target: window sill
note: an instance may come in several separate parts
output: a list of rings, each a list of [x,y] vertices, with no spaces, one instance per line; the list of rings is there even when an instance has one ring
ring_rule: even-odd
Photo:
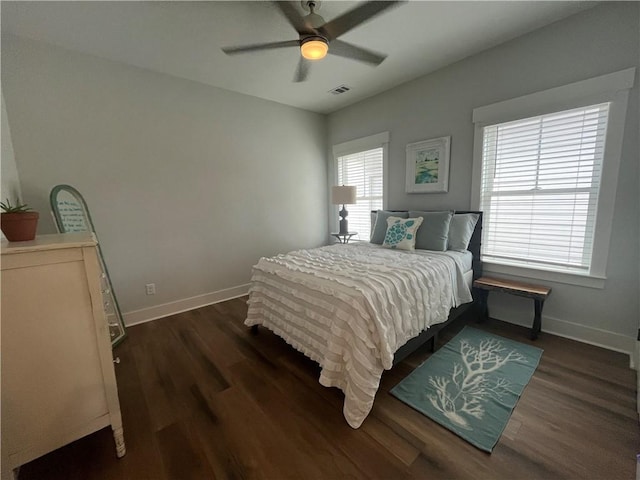
[[[604,289],[607,278],[593,275],[587,275],[575,274],[542,270],[531,268],[502,264],[491,262],[483,261],[483,274],[491,273],[502,274],[518,277],[525,279],[534,279],[554,282],[597,289]]]

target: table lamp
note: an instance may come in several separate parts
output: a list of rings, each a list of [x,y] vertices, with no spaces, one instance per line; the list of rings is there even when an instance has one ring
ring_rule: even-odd
[[[348,233],[348,222],[346,218],[348,213],[345,207],[346,204],[356,204],[356,186],[346,186],[332,186],[332,204],[337,205],[342,204],[342,208],[339,213],[341,219],[339,223],[340,227],[339,232],[340,236]]]

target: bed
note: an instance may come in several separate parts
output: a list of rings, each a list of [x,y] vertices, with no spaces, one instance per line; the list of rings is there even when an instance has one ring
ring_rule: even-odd
[[[264,326],[321,366],[319,382],[324,386],[341,388],[345,396],[343,414],[350,427],[359,428],[371,410],[383,371],[390,368],[429,340],[435,349],[437,332],[472,306],[471,283],[481,275],[480,246],[482,223],[481,212],[454,212],[461,217],[472,213],[477,219],[465,251],[397,250],[366,242],[333,245],[297,251],[260,260],[253,269],[245,324],[255,331],[258,325]],[[402,211],[386,211],[386,215],[409,215]],[[372,223],[376,220],[377,212],[372,212]]]

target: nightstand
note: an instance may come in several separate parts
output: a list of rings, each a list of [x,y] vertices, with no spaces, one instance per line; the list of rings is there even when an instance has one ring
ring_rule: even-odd
[[[338,243],[344,244],[348,243],[350,239],[354,236],[358,234],[358,232],[354,232],[342,233],[332,232],[331,235],[338,239]]]

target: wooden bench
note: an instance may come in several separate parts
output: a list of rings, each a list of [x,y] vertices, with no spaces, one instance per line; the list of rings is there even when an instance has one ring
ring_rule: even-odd
[[[509,280],[486,277],[481,277],[473,282],[473,286],[477,289],[481,312],[481,319],[485,320],[489,317],[488,304],[488,295],[490,291],[498,291],[514,295],[530,298],[534,299],[534,319],[531,334],[531,339],[535,340],[538,336],[541,330],[541,316],[544,302],[551,292],[551,288],[545,286],[523,283]]]

